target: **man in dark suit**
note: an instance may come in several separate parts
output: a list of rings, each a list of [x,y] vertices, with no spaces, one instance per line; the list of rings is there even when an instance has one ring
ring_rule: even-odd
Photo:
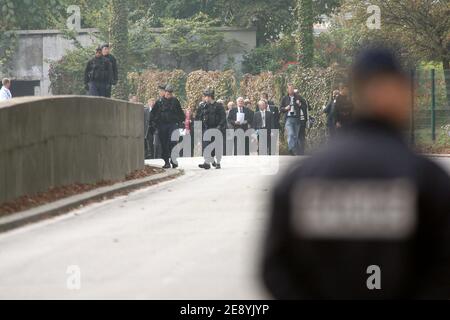
[[[267,105],[267,111],[271,112],[273,115],[273,120],[274,124],[273,125],[273,129],[280,129],[280,113],[279,108],[275,106],[275,103],[271,100],[269,100],[269,96],[267,93],[263,93],[261,96],[261,100],[265,100]]]
[[[229,112],[228,117],[229,122],[232,126],[234,130],[242,129],[244,132],[251,128],[253,123],[253,112],[245,106],[245,102],[244,98],[240,97],[237,100],[237,107]],[[250,155],[250,144],[247,137],[246,139],[245,148],[245,155]],[[235,137],[235,155],[237,155],[237,140]]]
[[[274,129],[274,117],[272,113],[267,110],[267,104],[265,100],[260,100],[258,104],[259,111],[255,114],[254,123],[254,127],[257,133],[258,137],[258,142],[264,136],[266,136],[265,142],[265,147],[261,149],[260,145],[259,154],[262,155],[271,155],[271,139],[272,129]]]

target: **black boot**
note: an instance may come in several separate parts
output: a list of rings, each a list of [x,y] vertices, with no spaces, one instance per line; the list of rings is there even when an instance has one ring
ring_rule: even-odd
[[[161,168],[166,169],[170,169],[171,167],[170,162],[168,161],[166,161],[164,166]]]
[[[211,169],[211,165],[206,163],[202,164],[201,165],[200,163],[199,168],[207,170]]]
[[[215,169],[217,167],[217,163],[214,161],[212,164],[212,165]]]
[[[179,164],[178,166],[178,163],[173,163],[175,162],[171,161],[172,168],[174,169],[178,168]]]
[[[221,164],[219,163],[217,163],[215,167],[217,170],[221,169]]]

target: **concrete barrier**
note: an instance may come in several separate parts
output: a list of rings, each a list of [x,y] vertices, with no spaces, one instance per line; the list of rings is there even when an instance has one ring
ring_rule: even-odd
[[[144,125],[143,121],[144,113],[142,105],[116,100],[92,97],[70,96],[56,96],[44,98],[20,98],[0,103],[0,203],[22,196],[48,190],[49,188],[77,183],[92,183],[123,179],[129,172],[144,168]]]

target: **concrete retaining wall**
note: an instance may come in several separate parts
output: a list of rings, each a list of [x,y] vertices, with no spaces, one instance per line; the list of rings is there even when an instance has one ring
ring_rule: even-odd
[[[47,190],[52,186],[61,186],[76,183],[95,183],[101,181],[122,179],[130,172],[144,167],[144,149],[143,106],[122,101],[101,98],[70,96],[59,96],[44,98],[22,98],[0,103],[0,203],[25,195]]]

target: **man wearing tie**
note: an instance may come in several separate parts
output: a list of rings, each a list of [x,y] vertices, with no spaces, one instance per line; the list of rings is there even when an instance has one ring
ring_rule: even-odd
[[[260,155],[271,155],[271,137],[272,129],[274,129],[274,123],[273,114],[267,110],[267,104],[265,100],[258,101],[259,112],[255,114],[254,124],[256,132],[257,130],[258,140],[259,140],[264,136],[266,136],[266,148],[258,150]]]
[[[237,107],[229,112],[228,116],[228,120],[235,131],[241,129],[245,132],[252,126],[253,122],[253,112],[245,106],[245,102],[244,98],[240,97],[237,100]],[[248,141],[248,137],[246,137],[245,150],[245,154],[248,155],[250,154],[250,142]],[[235,137],[235,155],[237,155],[237,140]]]
[[[11,82],[8,78],[4,78],[2,81],[2,87],[0,90],[0,101],[4,101],[12,99],[12,95],[10,91],[11,83]]]
[[[244,98],[240,97],[237,100],[237,107],[229,111],[228,118],[229,122],[235,130],[239,129],[243,129],[245,131],[249,129],[251,127],[253,119],[251,110],[250,110],[246,107],[245,106]]]
[[[276,107],[273,101],[269,100],[269,96],[267,93],[263,93],[261,96],[261,100],[262,100],[266,101],[267,107],[267,111],[271,112],[273,116],[273,129],[280,129],[280,112],[278,107]]]

